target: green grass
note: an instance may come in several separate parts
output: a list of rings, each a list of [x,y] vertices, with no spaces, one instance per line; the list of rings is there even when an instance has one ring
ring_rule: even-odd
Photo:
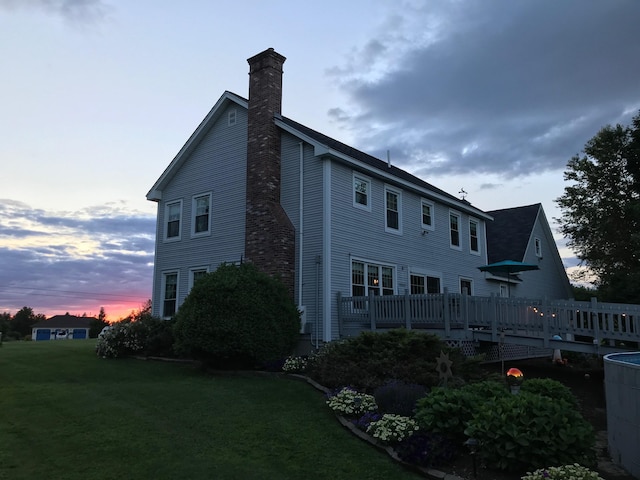
[[[99,358],[94,354],[95,340],[75,340],[69,341],[4,343],[0,349],[0,479],[14,480],[51,479],[77,480],[170,479],[399,479],[418,478],[340,426],[324,402],[323,395],[305,383],[279,376],[259,375],[206,374],[188,365],[130,359],[108,360]]]

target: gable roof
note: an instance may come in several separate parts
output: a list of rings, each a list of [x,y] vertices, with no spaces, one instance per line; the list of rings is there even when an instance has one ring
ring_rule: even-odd
[[[80,317],[68,314],[63,315],[56,315],[32,325],[32,328],[90,328],[90,322],[96,318],[90,317]]]
[[[314,146],[316,156],[325,155],[350,164],[371,175],[377,176],[405,187],[415,190],[421,194],[482,218],[491,219],[487,213],[474,207],[467,201],[458,198],[397,167],[336,140],[286,117],[278,115],[274,119],[277,126]],[[248,109],[248,100],[232,92],[225,91],[146,195],[147,199],[153,201],[160,201],[162,197],[162,190],[173,175],[187,159],[189,155],[214,124],[226,107],[232,102],[243,108]]]
[[[189,155],[211,128],[227,106],[232,102],[246,109],[248,108],[248,100],[229,91],[225,91],[173,159],[147,194],[146,198],[151,201],[160,201],[162,198],[162,190],[166,184],[189,156]]]
[[[487,235],[488,264],[494,263],[505,260],[523,261],[530,238],[537,218],[542,207],[540,203],[531,205],[490,211],[486,212],[494,218],[493,222],[486,222]]]

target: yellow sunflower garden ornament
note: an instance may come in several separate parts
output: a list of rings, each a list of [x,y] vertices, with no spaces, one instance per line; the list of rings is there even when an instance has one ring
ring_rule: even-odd
[[[451,368],[453,361],[448,358],[450,357],[441,350],[440,356],[436,360],[436,370],[438,371],[440,380],[441,380],[445,388],[447,387],[447,383],[450,378],[453,378],[453,374]]]

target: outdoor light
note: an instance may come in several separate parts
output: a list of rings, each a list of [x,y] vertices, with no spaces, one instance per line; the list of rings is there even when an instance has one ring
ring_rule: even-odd
[[[517,368],[510,368],[506,373],[506,378],[512,394],[516,395],[519,393],[520,387],[524,378],[523,373]]]

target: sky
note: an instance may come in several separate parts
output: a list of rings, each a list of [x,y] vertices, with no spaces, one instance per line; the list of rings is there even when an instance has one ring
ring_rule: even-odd
[[[388,150],[392,162],[453,195],[466,191],[466,199],[480,209],[489,210],[542,203],[569,273],[579,264],[553,220],[561,215],[554,200],[564,193],[564,167],[604,125],[628,124],[640,108],[640,43],[637,36],[639,0],[352,0],[346,1],[236,0],[232,2],[148,0],[0,0],[0,186],[0,312],[14,313],[25,305],[47,316],[66,313],[96,315],[103,306],[109,320],[116,320],[141,307],[151,296],[156,204],[145,199],[147,192],[225,90],[248,96],[248,66],[246,59],[270,47],[285,56],[282,114],[329,136],[386,160]]]

